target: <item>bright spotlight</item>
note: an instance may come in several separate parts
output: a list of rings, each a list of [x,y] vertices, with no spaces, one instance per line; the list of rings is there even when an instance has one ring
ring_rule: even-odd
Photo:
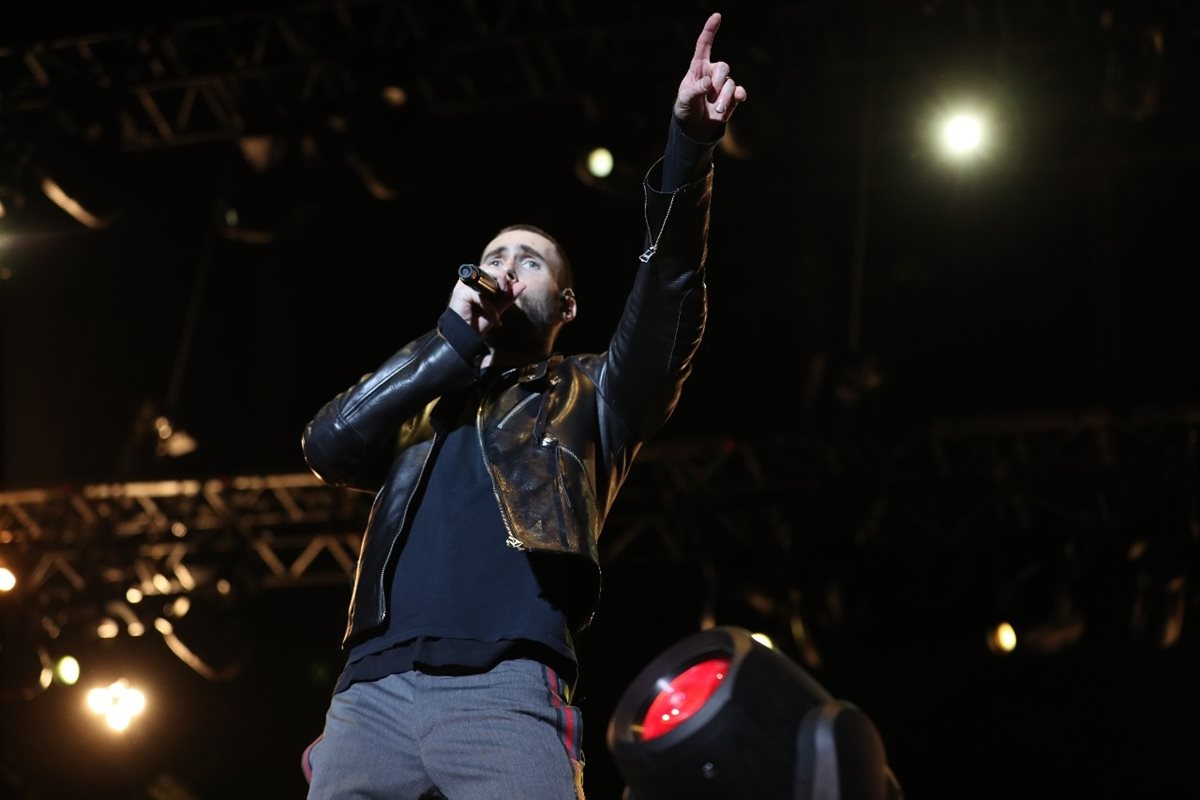
[[[78,680],[80,676],[81,670],[79,662],[73,656],[64,656],[58,660],[55,666],[54,673],[60,683],[67,685],[74,685]]]
[[[989,631],[988,638],[988,644],[990,651],[1002,653],[1010,653],[1017,647],[1017,636],[1015,630],[1011,624],[1007,622],[1001,622]]]
[[[797,664],[753,637],[749,630],[720,625],[679,641],[648,664],[624,692],[609,723],[606,742],[621,775],[627,784],[625,797],[646,800],[725,800],[732,797],[770,800],[901,800],[904,794],[887,764],[883,742],[873,721],[853,704],[836,699]]]
[[[0,592],[10,592],[16,585],[16,576],[12,571],[5,567],[0,567]]]
[[[607,148],[599,147],[592,150],[588,153],[586,162],[588,171],[594,177],[603,179],[607,177],[612,173],[614,166],[614,159],[612,153]]]
[[[957,113],[948,117],[942,125],[941,132],[941,140],[944,151],[951,157],[959,159],[969,157],[980,152],[984,143],[984,124],[979,115],[971,113]]]
[[[126,730],[134,718],[140,715],[145,710],[147,702],[143,692],[130,686],[129,681],[122,678],[107,687],[92,688],[87,695],[87,705],[92,712],[104,717],[106,723],[113,731],[120,732]]]

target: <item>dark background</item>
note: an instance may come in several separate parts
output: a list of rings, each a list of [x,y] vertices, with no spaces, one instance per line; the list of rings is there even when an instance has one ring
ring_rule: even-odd
[[[680,406],[618,503],[601,548],[608,558],[601,614],[580,640],[588,797],[616,798],[621,784],[603,742],[620,691],[653,656],[708,621],[763,630],[830,689],[874,717],[908,797],[1196,797],[1196,599],[1198,377],[1195,239],[1200,15],[1188,2],[924,2],[636,3],[524,2],[197,3],[21,9],[0,26],[1,485],[7,491],[177,477],[303,473],[298,434],[320,405],[436,320],[458,264],[474,260],[494,229],[518,220],[543,226],[560,237],[575,263],[581,316],[560,341],[565,350],[602,350],[622,305],[644,237],[638,178],[661,151],[671,100],[707,13],[725,13],[714,53],[750,91],[718,153],[709,256],[710,324]],[[214,650],[242,666],[234,679],[212,682],[189,670],[153,636],[81,643],[109,675],[122,667],[151,685],[153,711],[122,737],[97,736],[79,710],[84,682],[0,704],[0,797],[302,797],[299,753],[318,732],[339,661],[346,586],[264,586],[250,581],[212,625]],[[994,139],[979,161],[954,166],[937,156],[931,121],[962,99],[986,108]],[[200,446],[176,460],[155,457],[140,412],[168,413]],[[984,647],[986,627],[1005,617],[1057,634],[1002,658]],[[603,187],[581,182],[574,161],[593,142],[613,149],[619,170]],[[110,224],[92,231],[53,205],[38,188],[47,175]],[[219,90],[226,119],[172,105],[187,86]],[[255,136],[271,141],[271,167],[257,173],[238,145]],[[365,165],[390,196],[374,197],[354,165]],[[155,125],[144,96],[165,108],[171,136]],[[26,609],[1,596],[10,633]],[[405,106],[379,102],[387,85],[406,89]],[[37,547],[83,548],[49,534]]]

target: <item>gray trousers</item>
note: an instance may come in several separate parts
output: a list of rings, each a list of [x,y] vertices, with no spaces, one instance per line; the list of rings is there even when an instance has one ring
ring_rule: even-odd
[[[578,709],[568,703],[566,685],[551,669],[533,660],[509,660],[484,673],[468,675],[434,675],[413,671],[355,684],[332,697],[322,735],[306,749],[301,763],[309,782],[308,800],[417,800],[444,796],[450,800],[583,800],[582,718]]]

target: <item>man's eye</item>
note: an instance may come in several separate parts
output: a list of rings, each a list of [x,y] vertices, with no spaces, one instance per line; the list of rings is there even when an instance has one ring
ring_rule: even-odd
[[[503,262],[499,259],[492,259],[486,263],[487,265],[495,267],[496,266],[500,266]]]
[[[522,262],[522,266],[532,269],[536,269],[540,268],[540,263],[533,259],[527,259]]]

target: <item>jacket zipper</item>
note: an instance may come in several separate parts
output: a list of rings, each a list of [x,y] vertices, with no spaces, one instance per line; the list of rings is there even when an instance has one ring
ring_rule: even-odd
[[[506,508],[499,494],[491,468],[487,458],[482,426],[485,405],[488,399],[486,393],[482,393],[477,410],[476,423],[477,436],[479,441],[481,458],[492,486],[494,496],[501,512],[501,518],[507,534],[506,544],[518,550],[529,550],[515,535],[513,527]]]
[[[671,195],[666,213],[661,227],[657,235],[648,249],[639,256],[639,260],[643,263],[648,263],[652,257],[656,254],[659,242],[663,234],[672,209],[675,198],[680,190],[676,189]],[[644,205],[644,217],[648,236],[652,234],[649,218],[648,210],[649,198],[649,189],[647,185],[643,185]]]

